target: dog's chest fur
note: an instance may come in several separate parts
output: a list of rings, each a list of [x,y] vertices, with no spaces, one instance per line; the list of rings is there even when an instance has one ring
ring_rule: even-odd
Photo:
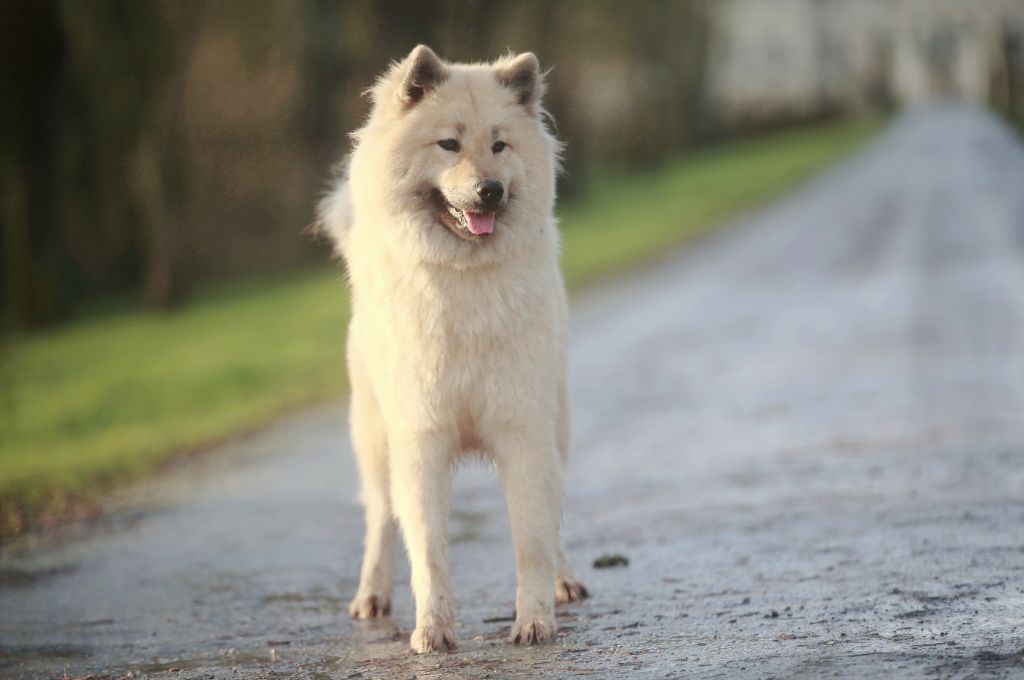
[[[493,419],[504,409],[512,409],[525,400],[531,403],[550,401],[562,372],[565,318],[564,293],[553,254],[537,253],[535,257],[472,270],[459,270],[422,264],[400,266],[377,253],[353,267],[354,314],[352,328],[372,365],[367,366],[385,411],[401,411],[403,419],[423,418],[430,422],[458,421],[464,448],[475,448],[479,421]]]

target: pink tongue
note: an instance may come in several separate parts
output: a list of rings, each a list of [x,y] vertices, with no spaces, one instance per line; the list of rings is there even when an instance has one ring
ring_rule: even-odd
[[[464,215],[467,221],[470,231],[476,235],[488,234],[493,232],[496,214],[494,212],[488,213],[475,213],[464,210]]]

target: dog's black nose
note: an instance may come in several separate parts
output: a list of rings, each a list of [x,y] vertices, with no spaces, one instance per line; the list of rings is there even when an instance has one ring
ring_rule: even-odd
[[[476,185],[476,190],[477,194],[483,203],[489,207],[496,206],[501,200],[504,194],[504,189],[501,182],[494,180],[484,180]]]

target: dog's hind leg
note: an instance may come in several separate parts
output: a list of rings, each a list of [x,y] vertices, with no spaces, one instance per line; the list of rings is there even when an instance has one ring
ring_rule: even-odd
[[[588,590],[576,577],[567,557],[559,526],[556,551],[555,599],[558,604],[578,601],[588,597]],[[561,465],[564,473],[567,469],[570,440],[570,415],[567,386],[564,380],[559,384],[558,405],[559,410],[556,433]]]
[[[361,495],[366,517],[365,551],[358,592],[348,607],[352,618],[371,618],[384,616],[390,613],[393,585],[394,555],[397,527],[392,511],[388,461],[388,446],[383,421],[357,353],[350,341],[349,354],[349,370],[352,389],[350,408],[350,430],[360,475],[362,490]]]
[[[576,577],[567,557],[561,535],[559,534],[556,557],[555,600],[560,604],[579,601],[589,596],[588,590]]]

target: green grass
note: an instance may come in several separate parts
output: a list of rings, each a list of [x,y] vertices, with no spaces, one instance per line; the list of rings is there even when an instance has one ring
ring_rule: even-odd
[[[132,309],[82,319],[57,330],[5,338],[0,360],[0,534],[15,532],[38,517],[59,515],[77,502],[93,500],[112,488],[154,471],[174,457],[259,426],[288,409],[343,394],[345,387],[343,335],[348,315],[347,296],[338,270],[325,269],[217,288],[172,313]],[[878,128],[877,123],[861,121],[820,126],[727,145],[686,156],[654,173],[604,175],[594,180],[584,199],[565,206],[562,216],[564,239],[563,265],[570,288],[639,264],[794,186],[852,150]]]

